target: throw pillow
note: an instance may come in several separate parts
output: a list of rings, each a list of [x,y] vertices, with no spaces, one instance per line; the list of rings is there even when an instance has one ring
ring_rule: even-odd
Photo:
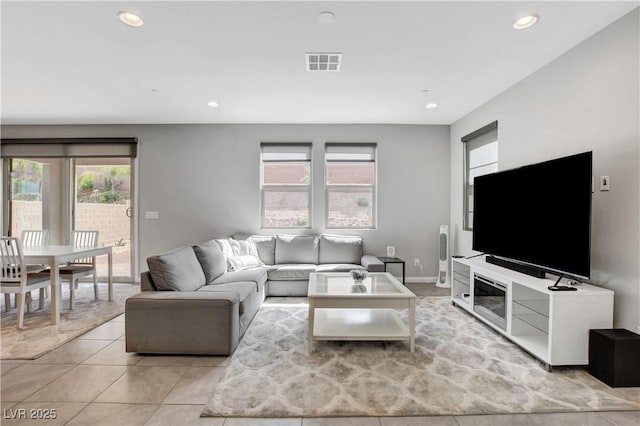
[[[252,268],[257,267],[262,265],[261,261],[255,256],[251,255],[243,255],[241,256],[234,256],[229,258],[228,260],[231,266],[234,271],[239,271]]]
[[[227,271],[227,266],[225,257],[215,240],[211,240],[192,247],[200,263],[205,274],[207,284],[209,284]]]
[[[180,291],[195,291],[201,287],[206,283],[205,275],[192,247],[184,247],[166,254],[153,256],[147,258],[147,262],[151,276],[155,285],[159,290]]]
[[[217,239],[214,241],[216,241],[220,248],[224,256],[226,262],[228,262],[228,258],[232,256],[234,256],[232,248],[229,239]],[[231,266],[227,263],[227,269]]]
[[[259,259],[266,265],[275,265],[275,252],[276,240],[275,236],[254,235],[248,238],[256,247],[258,254]]]
[[[255,245],[252,240],[236,240],[231,238],[229,240],[234,256],[245,256],[250,255],[259,258],[257,250]]]

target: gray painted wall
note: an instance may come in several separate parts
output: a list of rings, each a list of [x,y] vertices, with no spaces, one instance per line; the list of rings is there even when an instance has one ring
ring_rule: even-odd
[[[386,245],[395,245],[398,256],[407,260],[407,277],[435,277],[437,273],[437,247],[439,226],[449,221],[449,126],[387,125],[286,125],[249,124],[245,125],[149,125],[105,126],[2,126],[2,137],[100,137],[115,136],[139,138],[138,176],[139,182],[139,256],[141,270],[145,270],[147,256],[215,237],[223,237],[239,232],[260,233],[259,145],[261,141],[282,142],[313,142],[312,178],[315,182],[312,203],[312,230],[304,231],[318,233],[324,230],[323,150],[325,142],[377,142],[378,174],[378,212],[377,229],[354,231],[331,230],[332,233],[357,234],[365,236],[365,252],[384,255]],[[160,220],[144,220],[144,211],[159,211]],[[413,258],[420,258],[424,268],[413,267]]]
[[[640,196],[639,65],[639,50],[638,9],[635,10],[458,121],[451,126],[451,223],[454,235],[452,241],[453,252],[466,255],[471,254],[471,231],[462,231],[463,203],[462,136],[495,120],[499,120],[499,166],[501,170],[585,151],[592,150],[594,157],[593,169],[596,180],[603,175],[610,176],[611,192],[600,192],[597,187],[593,197],[592,234],[592,282],[615,291],[615,326],[640,332]],[[550,244],[570,245],[569,241],[549,241]],[[549,208],[568,208],[572,206],[549,206]]]

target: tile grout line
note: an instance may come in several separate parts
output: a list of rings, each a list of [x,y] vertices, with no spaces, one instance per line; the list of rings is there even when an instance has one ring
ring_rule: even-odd
[[[126,374],[129,370],[129,365],[124,365],[125,369],[123,373],[112,381],[106,388],[92,399],[89,403],[89,404],[96,403],[96,399],[98,398],[105,392],[116,382]],[[96,365],[104,367],[106,365]]]
[[[88,402],[83,404],[86,404],[74,415],[68,420],[63,424],[66,425],[68,424],[82,412],[89,404]]]
[[[606,422],[608,424],[616,426],[615,425],[615,423],[611,420],[610,420],[603,415],[602,414],[601,412],[596,412],[600,418],[602,418],[604,422]]]
[[[44,388],[50,384],[54,381],[66,374],[70,371],[74,369],[77,365],[69,364],[30,364],[33,365],[41,366],[52,365],[56,366],[65,365],[71,365],[72,367],[67,370],[63,372],[59,375],[55,377],[44,385],[33,392],[29,394],[20,401],[17,403],[29,403],[27,399]],[[21,366],[23,365],[27,365],[26,362],[25,364],[21,364]]]
[[[110,346],[120,341],[119,337],[118,339],[112,341],[111,343],[81,362],[81,365],[114,366],[124,366],[120,364],[84,364],[84,362],[88,360],[90,358],[105,350]],[[141,360],[145,358],[144,356],[140,356],[138,360],[133,364],[124,364],[125,367],[128,367],[137,365]],[[84,340],[88,340],[90,339],[86,339]],[[127,352],[125,352],[126,356]]]
[[[187,366],[187,368],[183,374],[174,384],[164,397],[162,399],[159,403],[158,406],[163,405],[163,403],[175,388],[177,385],[182,379],[186,373],[192,366]],[[166,404],[169,405],[171,404]]]
[[[43,386],[23,399],[21,402],[25,403],[29,403],[27,399],[43,389],[54,381],[73,370],[79,366],[83,365],[82,363],[92,356],[105,349],[108,345],[103,348],[92,354],[78,363],[74,365],[75,364],[58,364],[36,363],[32,363],[32,365],[72,365],[72,367]],[[67,343],[74,342],[78,338],[76,338]],[[103,340],[109,340],[107,339],[100,339]],[[71,400],[66,402],[72,402]],[[56,349],[60,348],[62,345]],[[47,352],[49,353],[53,351]],[[21,364],[24,365],[26,364]],[[63,402],[65,401],[60,401]]]

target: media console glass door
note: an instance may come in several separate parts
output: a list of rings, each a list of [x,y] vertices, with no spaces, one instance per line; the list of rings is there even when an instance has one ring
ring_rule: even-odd
[[[478,274],[474,274],[474,280],[473,309],[476,313],[501,329],[506,331],[506,299],[507,293],[506,286],[500,283],[488,279]]]

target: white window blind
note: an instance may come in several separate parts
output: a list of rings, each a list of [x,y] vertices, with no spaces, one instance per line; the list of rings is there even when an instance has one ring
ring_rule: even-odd
[[[295,144],[290,144],[264,143],[261,145],[262,155],[262,161],[265,162],[277,161],[281,162],[292,161],[311,161],[311,144],[307,143]]]
[[[110,158],[121,157],[133,158],[137,156],[137,138],[49,138],[35,139],[1,139],[0,144],[0,151],[2,158],[79,158],[86,157],[91,158],[106,157]]]
[[[376,144],[356,144],[350,145],[344,144],[326,143],[325,161],[330,161],[347,162],[351,161],[358,162],[371,162],[375,161],[375,154]]]

